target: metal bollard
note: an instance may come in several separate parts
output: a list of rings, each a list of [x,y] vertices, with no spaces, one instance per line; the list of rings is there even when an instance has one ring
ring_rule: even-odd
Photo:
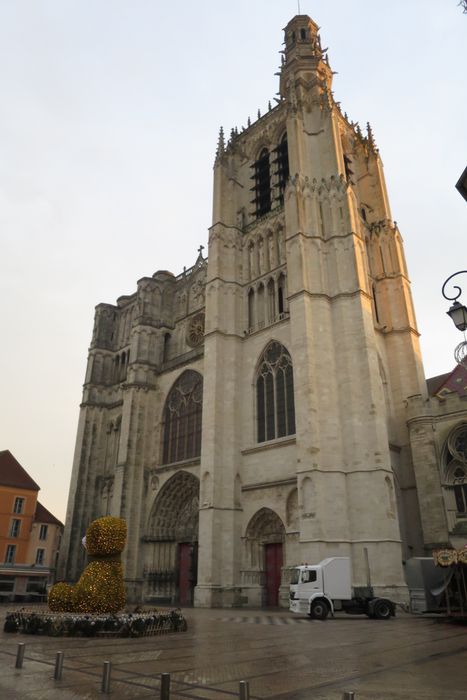
[[[161,677],[160,700],[170,700],[170,673],[161,673]]]
[[[103,665],[103,672],[101,690],[104,693],[110,693],[111,668],[111,661],[105,661]]]
[[[15,666],[17,669],[21,669],[23,665],[24,656],[25,652],[25,643],[18,643],[17,650],[16,662]]]
[[[63,667],[64,653],[60,651],[56,653],[55,667],[54,674],[54,680],[61,680]]]
[[[239,686],[239,696],[240,700],[250,700],[249,683],[248,681],[240,681]]]
[[[352,691],[345,691],[343,695],[343,700],[355,700],[355,693]]]

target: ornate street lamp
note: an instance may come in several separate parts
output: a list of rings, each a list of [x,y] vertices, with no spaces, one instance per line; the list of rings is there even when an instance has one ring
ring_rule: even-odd
[[[467,331],[467,308],[457,300],[462,295],[462,290],[458,285],[453,285],[454,295],[452,296],[448,296],[445,291],[446,286],[455,276],[462,274],[467,274],[467,270],[459,271],[450,276],[444,283],[442,287],[442,293],[445,299],[454,302],[447,313],[453,321],[457,329],[463,332]],[[456,362],[461,364],[467,368],[467,342],[465,339],[455,348],[454,355]]]

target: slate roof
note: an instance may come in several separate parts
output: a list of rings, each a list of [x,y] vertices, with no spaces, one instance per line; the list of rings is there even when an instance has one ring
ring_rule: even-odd
[[[41,489],[38,485],[28,474],[11,453],[9,450],[0,451],[0,485],[30,490],[38,491]]]
[[[63,524],[49,511],[37,500],[35,516],[34,520],[39,523],[45,523],[57,525],[63,527]]]
[[[441,398],[451,393],[455,392],[461,397],[467,397],[467,368],[460,364],[458,364],[453,371],[442,375],[427,379],[427,387],[430,396],[437,396]]]

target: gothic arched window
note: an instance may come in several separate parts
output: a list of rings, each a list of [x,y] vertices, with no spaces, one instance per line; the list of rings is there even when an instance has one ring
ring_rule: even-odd
[[[192,370],[187,370],[181,375],[172,388],[167,398],[164,410],[163,421],[163,454],[162,463],[167,464],[201,456],[201,431],[203,388],[203,379],[200,374]]]
[[[256,218],[260,218],[271,210],[271,193],[270,170],[270,159],[269,152],[266,148],[261,151],[258,160],[253,164],[254,172],[252,178],[254,181],[254,186],[251,188],[255,195],[255,199],[251,201],[255,206],[255,212]]]
[[[271,341],[261,357],[257,373],[256,384],[257,414],[257,441],[261,442],[289,435],[295,434],[294,389],[292,360],[286,348],[276,341]]]
[[[455,510],[459,516],[465,517],[467,514],[467,424],[461,424],[452,431],[446,442],[444,450],[444,458],[446,474],[446,485],[448,489],[453,495],[451,499],[450,509]]]
[[[289,176],[289,167],[288,148],[287,135],[286,132],[275,150],[276,156],[275,162],[277,166],[277,196],[276,198],[281,206],[284,202],[284,194]]]
[[[458,466],[455,470],[453,476],[453,488],[457,511],[459,513],[467,513],[467,468]]]

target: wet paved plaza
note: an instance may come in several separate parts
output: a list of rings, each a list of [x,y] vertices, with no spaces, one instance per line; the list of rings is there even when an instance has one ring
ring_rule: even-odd
[[[0,658],[0,700],[19,698],[23,700],[101,698],[106,696],[100,692],[103,662],[108,659],[112,663],[111,698],[160,698],[160,673],[171,673],[171,699],[236,700],[239,690],[239,680],[249,680],[251,700],[270,698],[285,700],[341,700],[344,691],[355,691],[355,700],[454,700],[467,699],[467,627],[428,618],[414,617],[402,613],[388,622],[358,617],[341,616],[321,622],[293,616],[286,611],[184,610],[188,623],[188,632],[140,639],[107,639],[59,638],[1,633]],[[63,650],[65,655],[62,681],[53,681],[55,653]],[[15,669],[16,648],[19,641],[27,643],[23,669]],[[5,609],[0,614],[2,630]]]

